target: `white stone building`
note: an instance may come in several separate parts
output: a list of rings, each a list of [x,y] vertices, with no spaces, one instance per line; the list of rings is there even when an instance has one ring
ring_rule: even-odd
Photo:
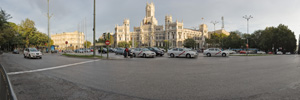
[[[165,43],[164,45],[164,40],[168,40],[171,44],[170,43],[170,48],[177,47],[183,47],[184,41],[185,39],[190,38],[195,39],[197,44],[196,48],[202,48],[205,41],[204,37],[208,38],[208,34],[207,25],[203,24],[199,26],[199,30],[193,29],[184,28],[184,26],[183,21],[179,22],[177,20],[175,21],[172,20],[172,16],[170,15],[165,16],[165,25],[158,25],[158,21],[155,17],[155,7],[153,3],[151,2],[152,3],[147,3],[146,8],[146,15],[138,27],[134,27],[134,32],[130,32],[130,23],[129,19],[124,19],[123,24],[124,25],[118,26],[120,25],[116,25],[115,29],[115,33],[114,38],[115,36],[115,45],[116,47],[119,42],[124,41],[128,42],[132,40],[138,42],[138,47],[145,46],[151,46],[151,47],[155,46],[158,47],[167,45]]]

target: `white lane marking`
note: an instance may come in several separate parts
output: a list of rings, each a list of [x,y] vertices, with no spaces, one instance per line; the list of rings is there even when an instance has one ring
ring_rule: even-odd
[[[24,71],[14,72],[10,72],[6,74],[8,75],[14,75],[26,73],[38,72],[43,71],[57,69],[66,67],[71,66],[82,64],[96,61],[100,61],[98,60],[89,60],[91,61],[87,61],[76,63],[64,65],[52,67],[39,69]]]

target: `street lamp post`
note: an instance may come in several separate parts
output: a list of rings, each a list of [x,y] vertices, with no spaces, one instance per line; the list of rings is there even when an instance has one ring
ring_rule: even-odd
[[[245,18],[247,21],[247,34],[249,34],[249,19],[254,18],[250,15],[248,16],[246,15],[242,17]],[[248,37],[247,40],[247,47],[246,52],[248,56],[248,48],[249,46],[248,41]]]
[[[214,34],[215,32],[215,25],[220,22],[216,21],[211,21],[211,22],[214,26]]]
[[[52,53],[50,51],[50,30],[49,26],[50,24],[49,19],[50,21],[51,16],[49,16],[49,0],[47,0],[48,6],[47,18],[48,20],[48,43],[47,47],[48,49],[48,53]]]
[[[211,22],[214,26],[214,34],[215,32],[215,25],[220,22],[216,21],[211,21]]]
[[[93,27],[93,49],[94,47],[93,53],[93,57],[95,57],[96,46],[95,45],[95,29],[96,31],[95,26],[95,19],[96,21],[95,16],[95,10],[96,4],[95,6],[96,0],[94,0],[94,11],[93,18],[94,16]]]

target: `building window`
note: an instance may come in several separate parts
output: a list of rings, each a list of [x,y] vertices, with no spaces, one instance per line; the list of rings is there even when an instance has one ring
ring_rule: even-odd
[[[119,29],[118,32],[123,32],[123,30]]]
[[[176,26],[172,26],[172,29],[176,29]]]
[[[182,26],[178,26],[178,29],[182,29]]]
[[[156,31],[160,31],[160,28],[157,28]]]

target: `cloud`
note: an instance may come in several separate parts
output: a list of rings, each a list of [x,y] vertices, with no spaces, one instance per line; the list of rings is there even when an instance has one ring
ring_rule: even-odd
[[[249,28],[250,34],[256,30],[263,29],[268,26],[277,26],[280,24],[288,25],[291,30],[295,32],[297,39],[300,32],[299,24],[300,20],[300,11],[299,0],[250,0],[252,1],[246,0],[153,0],[156,8],[156,17],[160,25],[164,25],[164,18],[166,14],[170,14],[173,16],[173,20],[184,21],[184,27],[187,28],[197,27],[198,25],[203,23],[207,24],[210,31],[213,31],[213,24],[209,23],[212,21],[220,21],[216,26],[216,30],[221,28],[221,17],[224,16],[225,20],[225,29],[229,31],[238,30],[246,34],[247,26],[246,20],[241,17],[247,15],[251,15],[255,18],[250,19]],[[103,32],[110,31],[114,31],[114,26],[117,24],[122,24],[124,18],[129,18],[131,30],[132,30],[134,26],[138,26],[144,17],[145,15],[145,10],[146,2],[152,2],[149,0],[96,0],[96,37],[99,37]],[[87,24],[88,39],[92,41],[93,15],[93,0],[50,0],[50,12],[54,15],[50,21],[51,33],[53,34],[78,30],[78,25],[86,18]],[[36,27],[45,34],[47,30],[47,0],[1,0],[0,7],[13,16],[12,22],[19,23],[26,18],[28,18],[36,22]],[[204,20],[200,20],[203,16]]]

